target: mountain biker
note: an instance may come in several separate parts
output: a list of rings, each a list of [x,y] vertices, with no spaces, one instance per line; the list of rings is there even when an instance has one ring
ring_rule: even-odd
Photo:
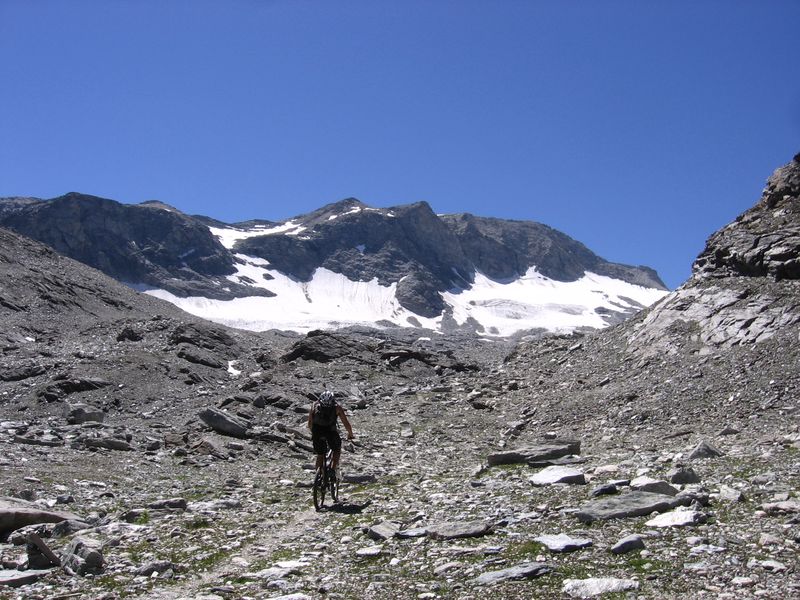
[[[327,390],[322,392],[313,404],[308,416],[308,426],[311,431],[313,447],[316,458],[316,468],[318,472],[322,469],[325,456],[329,447],[333,451],[332,464],[338,482],[341,478],[339,471],[339,463],[341,452],[341,439],[337,425],[338,418],[347,430],[347,439],[351,441],[354,437],[351,425],[342,407],[337,403],[333,392]]]

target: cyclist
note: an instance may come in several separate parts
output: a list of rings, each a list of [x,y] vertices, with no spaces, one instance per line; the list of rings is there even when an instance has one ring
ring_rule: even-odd
[[[341,452],[341,439],[337,425],[337,419],[341,421],[347,431],[347,439],[351,441],[354,437],[351,425],[342,407],[337,403],[333,392],[327,390],[322,392],[313,404],[308,417],[308,426],[311,431],[313,447],[316,458],[316,468],[318,472],[322,469],[325,456],[329,447],[333,452],[332,465],[336,474],[337,481],[341,480],[339,469],[339,463]]]

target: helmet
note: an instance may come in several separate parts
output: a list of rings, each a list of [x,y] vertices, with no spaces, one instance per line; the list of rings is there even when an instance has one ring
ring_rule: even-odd
[[[334,393],[328,390],[321,392],[319,399],[323,402],[328,402],[334,399]]]

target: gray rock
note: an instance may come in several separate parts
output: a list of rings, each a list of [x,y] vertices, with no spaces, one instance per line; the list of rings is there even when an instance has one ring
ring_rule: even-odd
[[[158,561],[152,561],[145,564],[136,569],[135,574],[138,576],[144,576],[149,577],[156,573],[162,574],[170,570],[174,570],[175,566],[171,561],[165,560],[160,560]]]
[[[183,498],[170,498],[152,502],[147,504],[147,508],[154,509],[162,509],[183,510],[187,510],[187,501]]]
[[[399,532],[399,527],[397,524],[390,521],[384,521],[372,526],[367,531],[367,536],[372,539],[378,541],[382,541],[393,538]]]
[[[669,482],[681,485],[688,484],[700,483],[701,479],[691,467],[685,466],[680,466],[671,470],[668,474]]]
[[[488,523],[479,521],[472,521],[470,522],[447,522],[431,525],[427,527],[428,535],[434,539],[453,539],[479,537],[490,533],[492,529],[492,525]]]
[[[537,578],[551,572],[551,568],[543,563],[533,562],[525,563],[501,570],[488,572],[483,573],[473,580],[477,585],[491,585],[505,581]]]
[[[66,404],[64,411],[65,418],[69,424],[80,424],[88,422],[95,422],[102,423],[107,415],[101,410],[86,404],[79,403],[77,404]]]
[[[543,469],[539,472],[528,478],[533,485],[542,486],[560,483],[571,484],[586,484],[585,475],[579,470],[574,468],[561,466],[550,466]]]
[[[650,527],[681,527],[698,525],[704,523],[707,519],[706,515],[699,511],[681,507],[676,510],[659,515],[647,521],[646,525]]]
[[[559,534],[555,535],[542,535],[533,539],[542,544],[552,552],[561,553],[570,552],[589,547],[593,544],[592,540],[585,538],[574,538],[566,534]]]
[[[425,528],[419,527],[417,528],[412,528],[401,530],[397,532],[396,537],[403,539],[406,539],[422,537],[428,535],[428,530]]]
[[[19,528],[38,523],[57,523],[68,519],[81,520],[78,516],[70,512],[45,510],[33,503],[15,498],[0,497],[0,536],[3,536]]]
[[[635,491],[648,492],[673,496],[677,495],[679,490],[662,480],[658,480],[645,476],[634,478],[630,483],[630,487]]]
[[[761,510],[770,515],[798,513],[800,512],[800,501],[796,500],[787,500],[784,501],[761,504]]]
[[[640,550],[645,548],[644,542],[641,536],[634,534],[625,537],[620,540],[611,548],[611,552],[615,554],[624,554],[636,550]]]
[[[81,536],[73,539],[63,553],[61,559],[63,567],[79,575],[94,574],[98,574],[103,571],[104,561],[102,550],[103,546],[101,542],[94,538]]]
[[[132,451],[133,447],[128,441],[116,437],[106,436],[97,437],[87,436],[81,436],[72,442],[72,447],[78,447],[83,446],[87,448],[96,448],[121,451]]]
[[[245,438],[249,436],[250,423],[244,419],[224,412],[214,408],[205,408],[198,415],[203,422],[216,431],[222,434],[240,438]]]
[[[592,489],[589,493],[590,497],[597,497],[605,495],[610,495],[617,494],[619,490],[616,484],[611,483],[600,485]]]
[[[490,454],[487,458],[488,466],[495,466],[505,464],[514,464],[525,463],[544,467],[555,459],[580,454],[580,442],[568,440],[553,440],[546,443],[519,449],[506,451]]]
[[[719,457],[724,455],[722,452],[707,442],[702,440],[691,452],[688,457],[689,460],[694,460]]]
[[[633,491],[625,494],[591,501],[582,507],[576,514],[579,521],[587,523],[599,520],[605,520],[649,515],[653,512],[664,512],[681,505],[687,505],[691,503],[691,499],[687,497],[680,497],[637,491]]]
[[[639,581],[628,579],[606,578],[589,578],[587,579],[565,579],[563,583],[562,592],[573,598],[589,598],[609,593],[617,593],[639,589]]]
[[[738,503],[739,502],[743,502],[745,499],[745,495],[741,491],[726,485],[720,485],[718,497],[721,501]]]
[[[34,583],[51,572],[53,569],[31,570],[20,571],[15,569],[0,569],[0,587],[5,586],[15,588],[20,587]]]

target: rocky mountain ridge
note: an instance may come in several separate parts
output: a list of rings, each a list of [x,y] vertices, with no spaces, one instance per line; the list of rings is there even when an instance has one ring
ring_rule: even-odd
[[[484,218],[471,215],[436,215],[425,202],[377,210],[351,198],[277,224],[262,220],[228,225],[203,217],[190,217],[158,201],[128,206],[109,200],[72,193],[52,200],[0,199],[0,224],[47,244],[59,252],[94,267],[123,282],[166,291],[176,298],[202,297],[223,301],[258,296],[268,298],[282,291],[269,281],[275,271],[295,281],[309,283],[319,270],[344,276],[350,282],[375,282],[382,287],[391,287],[397,306],[380,317],[363,317],[387,320],[403,325],[417,325],[416,316],[453,322],[454,305],[444,295],[475,288],[477,279],[506,284],[522,280],[533,271],[547,280],[562,283],[576,282],[589,273],[630,284],[633,290],[613,293],[605,282],[594,282],[595,287],[606,292],[609,301],[577,302],[587,314],[585,321],[601,326],[624,319],[644,306],[635,289],[666,290],[653,269],[609,263],[564,234],[538,223]],[[247,262],[260,261],[270,268],[255,278],[239,273]],[[536,300],[530,301],[509,310],[536,313]],[[489,328],[472,317],[468,328],[480,332]],[[569,304],[562,309],[569,314],[579,309]],[[269,302],[263,302],[265,312],[274,312]],[[590,317],[596,307],[601,319]]]

